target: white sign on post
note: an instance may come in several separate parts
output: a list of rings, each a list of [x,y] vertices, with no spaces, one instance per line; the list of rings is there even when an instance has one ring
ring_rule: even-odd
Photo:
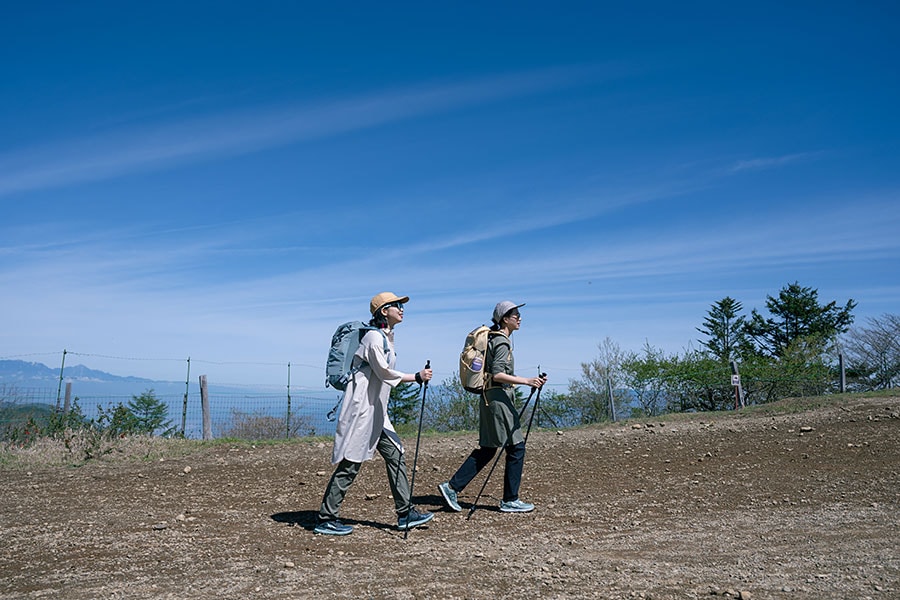
[[[731,381],[733,386],[737,386],[740,385],[740,375],[734,373],[731,377]]]

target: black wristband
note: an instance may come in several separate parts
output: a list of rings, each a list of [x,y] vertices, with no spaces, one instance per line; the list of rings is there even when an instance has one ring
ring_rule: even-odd
[[[416,372],[415,375],[415,380],[418,384],[422,384],[423,382],[421,375],[419,372]]]

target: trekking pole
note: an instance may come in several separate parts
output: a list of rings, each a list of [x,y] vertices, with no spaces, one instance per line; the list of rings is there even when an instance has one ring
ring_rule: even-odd
[[[419,450],[419,443],[421,434],[425,402],[428,386],[428,382],[426,379],[423,383],[422,401],[421,404],[418,431],[416,441],[416,447],[410,483],[410,503],[412,506],[412,501],[414,485],[417,467],[417,461]],[[409,527],[407,526],[404,531],[404,541],[408,537]],[[426,361],[425,369],[430,369],[430,360]]]
[[[500,448],[478,494],[475,499],[467,515],[466,519],[469,520],[476,509],[478,501],[483,493],[490,478],[505,449],[505,448]],[[531,400],[537,388],[531,388],[531,391],[519,414],[519,418],[521,419]],[[540,393],[538,389],[538,396]]]
[[[539,407],[541,390],[540,387],[537,391],[537,396],[531,414],[526,432],[525,439],[526,444],[531,429],[535,414]],[[539,376],[541,378],[546,378],[546,373],[540,373]]]

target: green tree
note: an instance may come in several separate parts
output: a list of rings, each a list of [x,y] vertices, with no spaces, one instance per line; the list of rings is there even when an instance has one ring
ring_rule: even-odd
[[[734,406],[733,389],[730,384],[730,367],[708,353],[693,349],[685,351],[682,356],[673,356],[665,361],[663,367],[668,408],[671,412],[704,411],[715,411],[727,409]]]
[[[438,386],[430,385],[426,400],[424,422],[428,428],[440,431],[462,431],[478,429],[479,421],[479,404],[482,400],[478,395],[467,392],[460,383],[458,373],[454,372],[452,376],[444,380]]]
[[[408,382],[403,382],[390,390],[388,406],[388,415],[394,425],[404,425],[410,423],[417,423],[418,415],[419,400],[421,393],[421,386]]]
[[[856,304],[851,298],[842,309],[833,301],[823,306],[819,304],[818,291],[809,287],[802,287],[796,282],[783,288],[777,298],[767,296],[766,307],[772,316],[765,318],[755,309],[751,312],[751,318],[747,325],[747,333],[754,341],[759,351],[769,356],[780,358],[797,339],[806,337],[823,341],[846,332],[853,320],[852,311]]]
[[[125,427],[124,433],[146,433],[152,435],[158,433],[163,436],[169,436],[173,434],[175,429],[171,421],[167,420],[168,408],[165,403],[156,398],[153,389],[149,389],[138,396],[133,396],[126,407],[134,421]],[[122,415],[123,422],[128,422],[128,415]]]
[[[739,314],[743,309],[742,303],[727,296],[714,304],[710,308],[704,321],[703,326],[696,329],[706,336],[706,340],[699,340],[711,356],[723,363],[729,364],[731,360],[737,360],[753,351],[753,345],[747,333],[747,318]]]
[[[784,349],[779,357],[763,355],[754,355],[741,363],[741,380],[747,404],[758,404],[772,402],[789,397],[799,397],[822,394],[834,390],[837,380],[833,357],[834,349],[830,342],[818,336],[805,336],[797,339]]]
[[[632,390],[640,410],[644,416],[654,416],[660,414],[664,406],[663,399],[665,395],[663,384],[665,369],[665,357],[661,351],[653,347],[646,341],[641,354],[632,352],[626,354],[621,366],[625,386]]]
[[[571,407],[571,398],[567,395],[558,393],[549,389],[545,386],[542,390],[542,394],[540,400],[534,419],[534,427],[552,427],[556,428],[573,426],[579,424],[573,417],[573,411]],[[530,410],[525,413],[530,417]]]

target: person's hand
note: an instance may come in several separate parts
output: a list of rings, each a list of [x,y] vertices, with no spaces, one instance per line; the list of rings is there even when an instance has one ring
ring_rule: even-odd
[[[419,372],[419,377],[424,381],[429,381],[431,380],[433,375],[432,370],[431,368],[425,368]]]
[[[540,388],[546,383],[547,379],[546,377],[535,377],[529,379],[528,386],[535,388]]]

